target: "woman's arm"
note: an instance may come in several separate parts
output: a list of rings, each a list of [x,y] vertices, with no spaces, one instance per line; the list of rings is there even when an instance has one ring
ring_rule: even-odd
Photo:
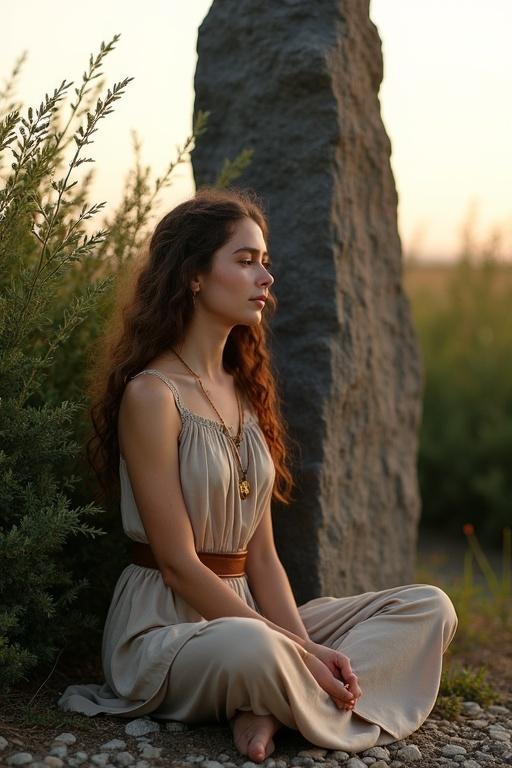
[[[274,623],[254,610],[231,589],[223,580],[199,560],[195,548],[194,534],[181,489],[179,466],[178,439],[181,422],[174,399],[158,379],[151,377],[138,377],[127,384],[122,400],[119,417],[119,433],[135,499],[149,542],[165,584],[174,590],[206,620],[234,616],[254,618],[287,636],[296,643],[303,658],[308,650],[305,638]]]
[[[280,626],[293,632],[305,640],[309,640],[308,634],[298,610],[288,577],[276,551],[272,527],[270,499],[262,518],[248,545],[248,555],[246,567],[248,581],[252,593],[263,615]]]

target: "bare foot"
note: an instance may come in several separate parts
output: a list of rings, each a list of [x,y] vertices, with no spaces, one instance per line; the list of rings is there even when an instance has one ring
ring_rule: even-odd
[[[257,715],[250,711],[238,710],[230,722],[233,733],[234,742],[241,755],[247,755],[253,762],[260,763],[276,750],[272,737],[283,724],[272,715]]]

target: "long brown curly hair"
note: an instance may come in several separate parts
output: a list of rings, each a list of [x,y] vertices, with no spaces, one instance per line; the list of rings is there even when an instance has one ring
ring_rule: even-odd
[[[230,240],[235,222],[249,216],[260,226],[266,242],[268,237],[268,225],[261,200],[253,190],[221,189],[203,187],[190,199],[176,206],[159,221],[151,237],[145,256],[137,260],[119,282],[113,311],[105,325],[105,330],[92,351],[86,386],[93,432],[86,445],[87,460],[99,482],[100,496],[109,503],[117,501],[119,490],[119,450],[117,422],[121,400],[128,379],[143,369],[157,355],[181,344],[194,310],[190,281],[196,273],[210,273],[214,252]],[[272,498],[289,505],[294,484],[291,472],[291,455],[296,445],[286,430],[275,376],[272,370],[266,338],[270,332],[267,320],[276,310],[276,298],[269,292],[265,312],[259,324],[254,326],[237,325],[230,330],[223,352],[223,363],[252,404],[267,442],[276,471]]]

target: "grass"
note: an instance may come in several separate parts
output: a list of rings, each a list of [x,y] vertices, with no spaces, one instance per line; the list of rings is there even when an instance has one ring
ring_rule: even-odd
[[[496,703],[512,703],[512,606],[511,583],[511,530],[508,526],[503,529],[503,547],[500,573],[495,572],[481,546],[471,524],[464,524],[463,529],[468,547],[465,553],[462,576],[446,583],[439,584],[439,558],[434,564],[433,570],[423,568],[420,579],[424,582],[437,582],[451,598],[459,618],[457,633],[445,656],[438,699],[434,710],[446,719],[456,718],[461,711],[464,699],[474,701],[484,706]],[[476,582],[477,575],[483,578],[484,584]]]

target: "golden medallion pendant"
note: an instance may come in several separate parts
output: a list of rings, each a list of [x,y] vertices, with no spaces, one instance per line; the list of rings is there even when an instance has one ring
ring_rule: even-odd
[[[250,485],[247,479],[245,479],[239,482],[240,496],[243,501],[246,498],[250,495]]]

